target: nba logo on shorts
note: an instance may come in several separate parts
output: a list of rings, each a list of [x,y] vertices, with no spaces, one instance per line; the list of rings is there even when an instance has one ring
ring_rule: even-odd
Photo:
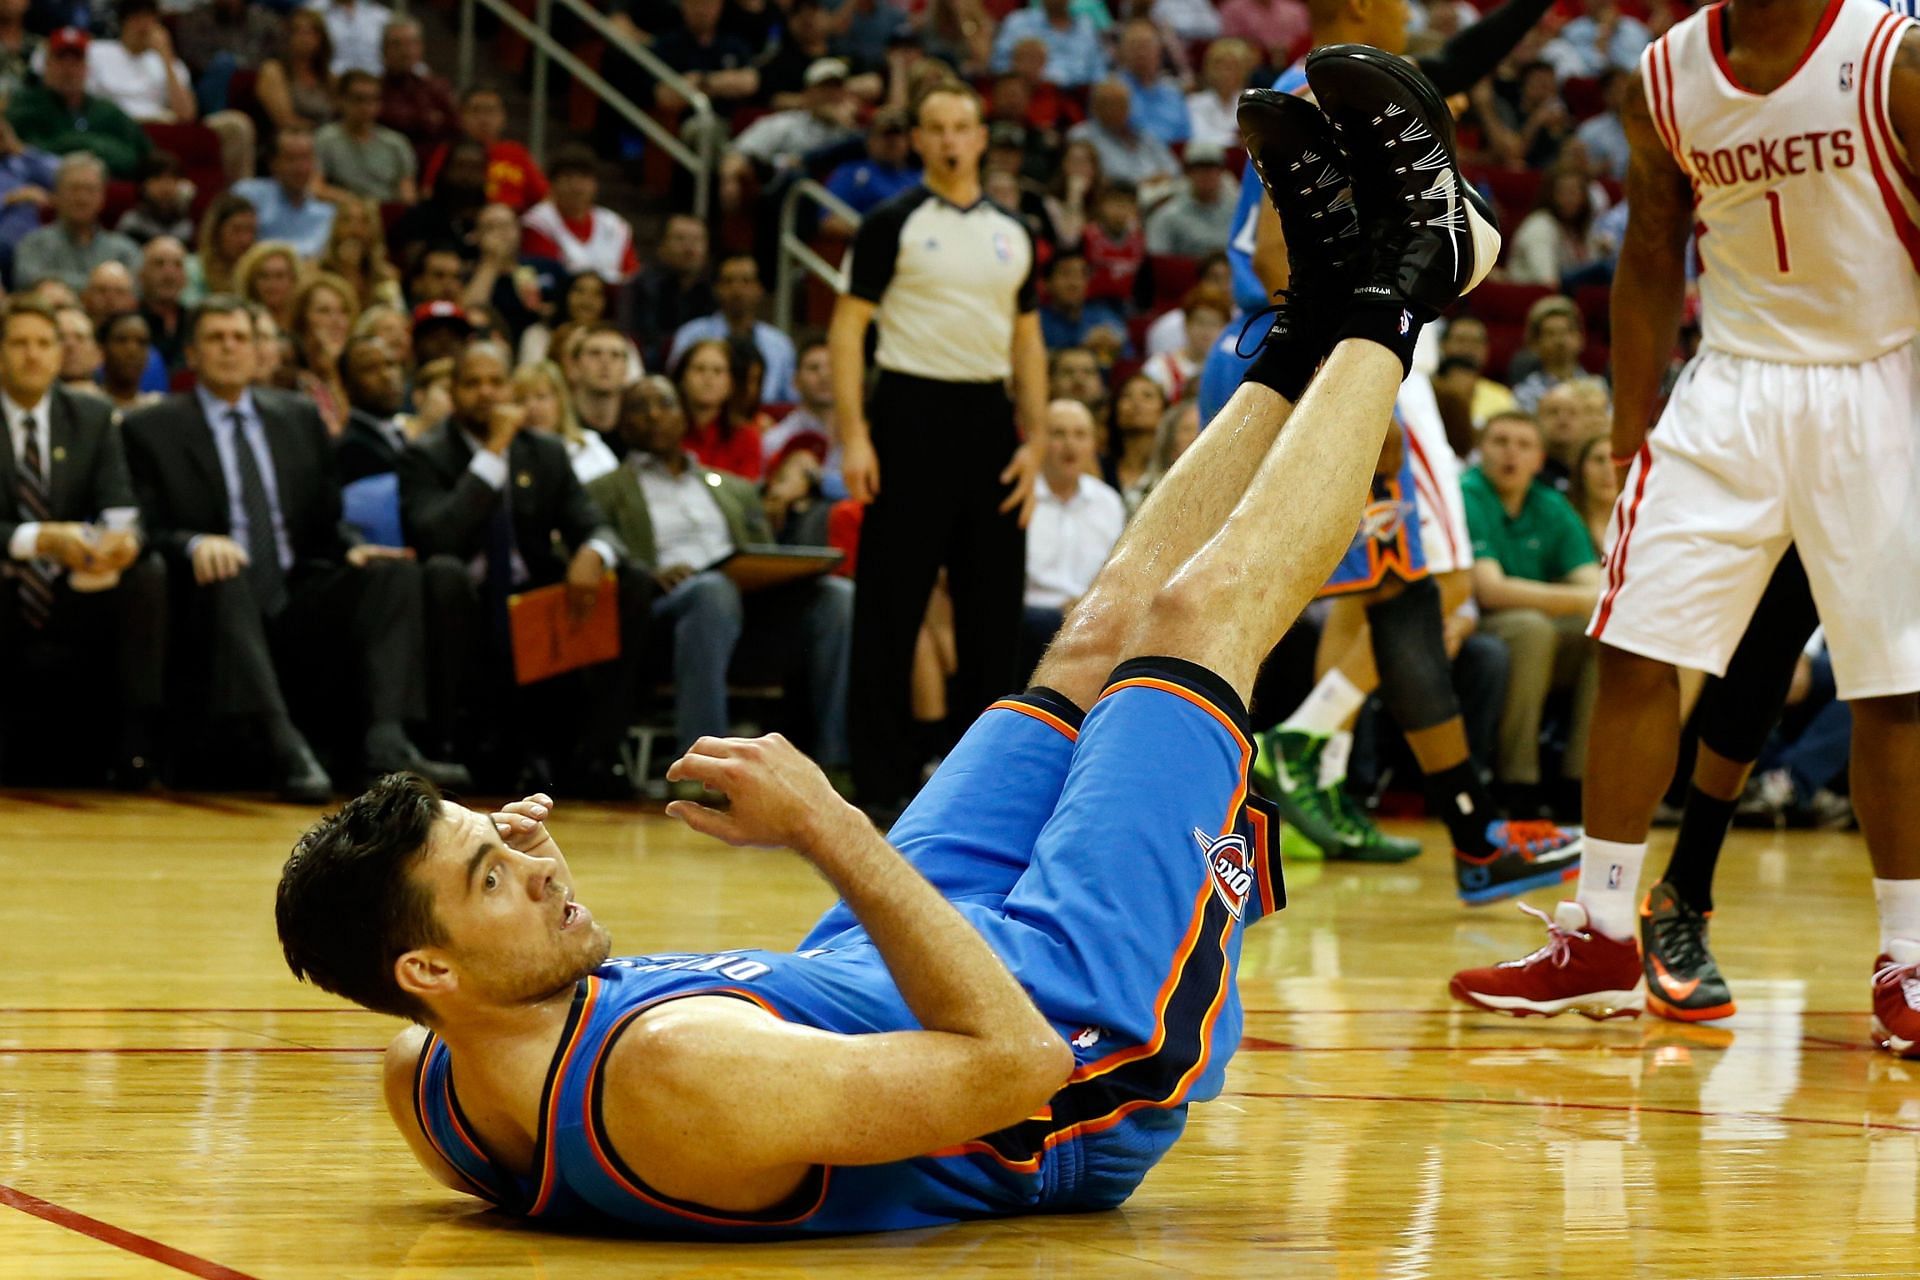
[[[1619,864],[1609,864],[1607,879],[1607,888],[1612,889],[1617,889],[1622,885],[1623,869]]]
[[[1404,336],[1409,332],[1411,323],[1410,311],[1403,309],[1402,313],[1399,319],[1398,332]]]
[[[1838,75],[1838,87],[1841,92],[1848,92],[1853,88],[1854,76],[1854,64],[1851,60],[1841,64]]]
[[[1209,837],[1196,827],[1192,833],[1208,863],[1214,892],[1237,920],[1241,917],[1253,884],[1253,871],[1245,839],[1237,833],[1216,837]]]

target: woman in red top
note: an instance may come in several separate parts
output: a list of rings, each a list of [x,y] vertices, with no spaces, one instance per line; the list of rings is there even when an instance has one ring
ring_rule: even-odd
[[[685,352],[675,373],[690,427],[684,445],[702,464],[757,482],[762,478],[764,464],[757,401],[758,378],[749,376],[751,368],[736,368],[759,358],[735,352],[732,344],[722,338],[697,342]],[[736,398],[735,387],[742,387],[743,395]]]

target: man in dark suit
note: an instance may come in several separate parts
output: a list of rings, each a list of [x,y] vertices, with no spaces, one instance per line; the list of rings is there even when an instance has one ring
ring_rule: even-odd
[[[5,415],[8,447],[0,450],[0,534],[7,570],[0,578],[0,668],[9,673],[5,729],[42,745],[58,723],[120,723],[110,768],[117,784],[139,788],[152,778],[153,723],[161,707],[166,598],[165,567],[158,555],[144,552],[136,527],[137,505],[122,444],[107,402],[58,387],[62,348],[53,312],[30,300],[18,300],[0,318],[0,412]],[[34,694],[50,689],[59,693],[36,707]]]
[[[556,438],[522,430],[525,409],[512,402],[507,352],[493,343],[471,344],[456,357],[451,390],[452,416],[409,446],[399,463],[403,523],[410,547],[428,559],[436,710],[451,733],[456,707],[479,713],[473,736],[493,735],[490,754],[518,767],[523,783],[552,785],[544,750],[571,743],[572,790],[629,796],[633,785],[618,765],[617,746],[631,710],[637,669],[644,647],[652,590],[649,576],[623,566],[624,548],[576,479],[563,445]],[[513,688],[506,599],[516,592],[562,583],[577,614],[590,610],[609,572],[617,574],[622,650],[618,660],[519,690],[517,714],[509,714],[499,695]],[[496,740],[509,730],[519,737],[512,744]],[[449,559],[462,573],[438,572]]]
[[[340,373],[352,410],[336,448],[341,483],[347,484],[366,477],[394,472],[408,441],[397,418],[405,397],[404,369],[383,338],[369,334],[351,339],[340,356]]]
[[[201,305],[189,327],[187,353],[199,386],[128,417],[123,433],[149,535],[174,568],[175,601],[185,633],[180,651],[205,682],[203,709],[212,718],[254,720],[265,731],[281,796],[301,803],[325,802],[333,782],[293,721],[283,685],[321,705],[339,705],[338,693],[361,700],[364,765],[374,774],[408,768],[455,787],[471,785],[465,769],[425,759],[405,734],[404,721],[424,718],[421,576],[405,549],[368,546],[341,519],[341,494],[326,430],[311,402],[251,385],[257,358],[251,316],[238,300],[215,296]],[[330,688],[334,672],[343,673],[351,688]]]

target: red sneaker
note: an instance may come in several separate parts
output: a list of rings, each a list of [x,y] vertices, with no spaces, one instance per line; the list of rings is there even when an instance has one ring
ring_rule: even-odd
[[[1877,957],[1873,989],[1873,1039],[1881,1048],[1902,1058],[1920,1059],[1920,942],[1896,940],[1889,945],[1889,953]]]
[[[1450,983],[1450,994],[1469,1005],[1513,1016],[1553,1016],[1571,1010],[1595,1020],[1638,1016],[1643,1006],[1641,961],[1634,940],[1616,941],[1588,928],[1587,912],[1575,901],[1561,901],[1552,917],[1522,902],[1519,908],[1548,924],[1548,944],[1522,959],[1456,973]]]

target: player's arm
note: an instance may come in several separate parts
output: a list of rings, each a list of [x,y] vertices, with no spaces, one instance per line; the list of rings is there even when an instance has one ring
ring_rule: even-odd
[[[1889,111],[1894,129],[1910,156],[1920,149],[1920,27],[1907,31],[1895,53],[1889,80]]]
[[[409,1026],[395,1037],[386,1050],[383,1067],[383,1093],[389,1113],[416,1159],[435,1180],[451,1189],[472,1195],[476,1190],[437,1151],[420,1126],[414,1103],[414,1089],[420,1056],[426,1044],[428,1032],[420,1026]]]
[[[1661,140],[1648,105],[1641,71],[1631,75],[1621,115],[1631,150],[1626,186],[1629,215],[1613,286],[1611,342],[1614,382],[1611,448],[1617,463],[1637,453],[1647,432],[1668,364],[1678,338],[1684,303],[1686,246],[1692,227],[1693,197],[1691,184]]]

